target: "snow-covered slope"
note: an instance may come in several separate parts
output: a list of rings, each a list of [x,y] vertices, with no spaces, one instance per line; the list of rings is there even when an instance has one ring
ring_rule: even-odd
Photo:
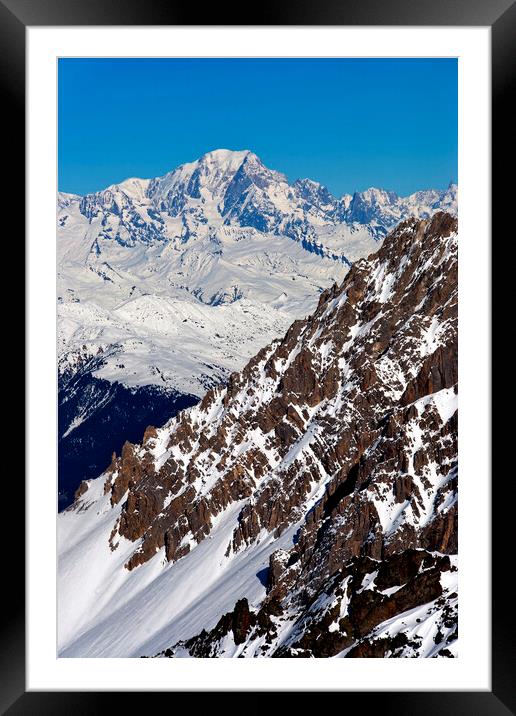
[[[60,438],[60,464],[68,464],[70,456],[78,475],[74,485],[72,471],[63,468],[59,475],[70,473],[70,484],[60,485],[62,504],[69,504],[74,489],[83,477],[92,477],[88,467],[107,462],[112,450],[121,448],[121,442],[108,443],[104,424],[129,421],[128,411],[140,415],[137,428],[157,418],[146,407],[158,389],[165,396],[188,396],[188,401],[202,396],[207,388],[227,378],[263,346],[284,332],[293,319],[306,317],[315,307],[321,290],[343,279],[351,263],[377,249],[388,228],[410,214],[428,217],[443,203],[454,208],[455,197],[453,187],[446,192],[428,191],[404,199],[376,189],[336,199],[319,183],[306,179],[289,183],[282,173],[268,169],[251,151],[216,150],[157,179],[132,178],[85,197],[60,192],[57,199],[58,339],[61,407]],[[83,451],[84,467],[75,459]],[[80,370],[82,380],[74,380]]]
[[[284,330],[291,320],[308,314],[315,306],[319,292],[344,276],[349,263],[375,250],[386,231],[408,215],[428,217],[444,202],[447,207],[456,206],[454,190],[420,192],[404,199],[377,189],[337,199],[318,183],[301,179],[290,185],[284,175],[268,169],[251,151],[217,150],[152,181],[133,178],[86,197],[59,193],[57,229],[60,370],[71,367],[77,358],[104,352],[105,367],[98,375],[131,385],[155,384],[200,395],[207,385],[241,366],[260,347]],[[240,345],[234,347],[235,326]],[[120,363],[132,365],[126,369],[116,368]],[[208,367],[205,356],[214,355]]]
[[[232,373],[226,385],[210,389],[199,404],[181,413],[160,429],[148,428],[141,445],[127,444],[101,477],[80,486],[75,504],[58,517],[59,567],[59,651],[62,656],[451,656],[456,653],[456,576],[457,522],[457,222],[449,214],[438,213],[431,221],[408,219],[389,235],[377,253],[355,263],[342,283],[323,292],[313,315],[293,323],[283,337],[262,348],[241,372]]]

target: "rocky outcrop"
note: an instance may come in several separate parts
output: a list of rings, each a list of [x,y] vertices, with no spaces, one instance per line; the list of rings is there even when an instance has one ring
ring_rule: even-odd
[[[146,426],[153,421],[161,425],[182,409],[192,406],[199,400],[193,396],[180,394],[173,391],[164,391],[155,386],[149,386],[130,389],[118,382],[111,383],[98,377],[96,373],[103,365],[102,354],[99,349],[99,354],[89,359],[79,359],[72,369],[65,371],[59,376],[58,445],[59,508],[64,509],[72,503],[75,491],[81,482],[97,477],[108,465],[113,449],[120,453],[124,442],[140,440]]]
[[[380,561],[365,557],[355,558],[328,578],[321,587],[294,612],[270,593],[258,611],[250,611],[245,600],[237,603],[233,612],[223,616],[214,629],[168,648],[155,656],[173,657],[185,654],[207,657],[226,656],[287,658],[358,657],[418,656],[422,646],[422,639],[417,633],[417,625],[421,624],[428,641],[428,629],[432,630],[433,636],[429,646],[432,656],[450,656],[449,647],[457,638],[457,594],[447,585],[456,582],[456,566],[447,555],[437,555],[424,550],[408,550]]]
[[[443,212],[428,220],[407,219],[386,238],[380,250],[352,267],[341,286],[335,286],[322,293],[314,315],[294,322],[284,337],[261,350],[240,373],[232,374],[227,384],[209,391],[199,405],[183,412],[159,430],[149,429],[141,446],[126,444],[106,480],[112,507],[122,504],[117,532],[136,545],[125,566],[129,571],[152,559],[161,549],[169,563],[181,559],[210,535],[218,521],[233,508],[237,515],[225,553],[228,560],[269,534],[277,539],[292,530],[292,545],[271,555],[267,596],[261,608],[283,613],[289,622],[290,641],[275,642],[276,614],[249,611],[248,602],[239,601],[232,616],[222,616],[214,634],[180,648],[221,656],[221,648],[203,647],[212,639],[222,643],[232,629],[232,643],[255,653],[252,630],[260,629],[260,643],[269,639],[268,655],[332,656],[348,648],[356,654],[399,653],[409,648],[401,635],[390,645],[376,642],[373,630],[399,613],[430,603],[441,610],[441,574],[451,569],[447,555],[457,552],[457,221]],[[333,611],[307,627],[299,615],[308,613],[322,594],[347,592],[344,584],[351,585],[345,613],[335,622]],[[361,590],[361,575],[375,564],[382,589]],[[317,636],[334,623],[328,643]],[[383,593],[397,585],[396,594]]]
[[[88,484],[86,481],[82,481],[79,486],[76,490],[74,494],[74,497],[76,501],[80,499],[88,489]]]

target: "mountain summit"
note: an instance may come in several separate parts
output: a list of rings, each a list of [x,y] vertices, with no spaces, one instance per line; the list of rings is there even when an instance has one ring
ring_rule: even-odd
[[[262,232],[282,234],[299,241],[303,240],[318,243],[325,254],[345,257],[345,231],[339,252],[335,252],[336,244],[327,237],[328,228],[341,225],[354,226],[367,226],[371,237],[380,238],[399,221],[411,215],[426,219],[438,209],[445,208],[452,213],[456,212],[456,185],[450,185],[446,191],[431,190],[419,192],[403,198],[393,192],[374,188],[336,199],[323,185],[308,179],[299,179],[290,184],[284,174],[270,169],[250,150],[235,151],[219,149],[207,153],[194,162],[184,164],[163,176],[150,180],[131,179],[82,198],[79,210],[90,220],[104,212],[117,216],[117,226],[126,230],[114,235],[125,242],[127,232],[140,240],[150,241],[166,235],[165,227],[152,212],[158,212],[170,217],[181,217],[187,222],[189,231],[198,232],[203,224],[219,223],[254,228]],[[140,210],[146,199],[152,208],[151,212]]]

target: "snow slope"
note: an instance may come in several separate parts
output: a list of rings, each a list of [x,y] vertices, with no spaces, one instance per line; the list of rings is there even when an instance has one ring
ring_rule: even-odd
[[[153,656],[216,625],[244,597],[256,611],[275,598],[282,603],[284,631],[266,645],[251,632],[247,645],[249,657],[261,655],[255,647],[289,649],[289,654],[317,655],[318,644],[305,643],[311,618],[324,625],[335,646],[378,650],[378,639],[392,639],[392,649],[406,648],[396,637],[408,610],[426,605],[427,625],[414,626],[415,655],[434,656],[423,632],[439,639],[438,623],[454,619],[441,609],[443,592],[447,603],[456,599],[452,564],[446,555],[456,551],[457,476],[457,224],[451,216],[440,213],[431,221],[407,220],[389,235],[379,252],[353,266],[341,286],[326,290],[310,318],[293,323],[283,338],[262,349],[241,372],[232,375],[226,385],[210,390],[199,404],[179,414],[160,429],[147,431],[141,445],[126,444],[121,454],[99,478],[82,485],[75,505],[58,516],[58,634],[60,656]],[[344,605],[334,628],[325,599],[335,591],[331,611],[343,604],[343,586],[329,583],[337,571],[342,582],[351,568],[355,583],[353,594],[359,603],[371,599],[378,618],[356,644],[349,636]],[[368,594],[380,570],[386,569],[390,582]]]
[[[235,503],[214,526],[210,538],[192,548],[188,559],[173,563],[166,563],[163,547],[152,561],[131,573],[122,567],[134,548],[134,544],[123,539],[115,552],[108,545],[113,523],[122,508],[122,502],[112,511],[108,495],[103,495],[103,480],[92,481],[87,500],[79,511],[68,510],[60,514],[58,521],[59,561],[58,594],[60,656],[139,656],[158,652],[174,640],[188,637],[210,624],[244,592],[257,605],[265,595],[265,587],[259,575],[267,566],[270,554],[281,545],[291,546],[295,527],[287,531],[278,542],[270,534],[257,545],[229,560],[224,556],[241,504]],[[83,559],[88,555],[94,559]]]
[[[456,186],[442,192],[431,190],[400,199],[394,193],[373,189],[337,200],[322,185],[307,179],[289,183],[284,175],[267,168],[252,151],[216,150],[153,180],[132,178],[85,197],[62,193],[58,194],[57,235],[59,344],[60,371],[71,369],[79,357],[96,355],[101,347],[106,364],[99,375],[131,386],[151,384],[201,395],[206,387],[239,368],[262,345],[283,332],[292,319],[310,314],[322,289],[343,278],[350,263],[372,252],[387,230],[407,215],[429,216],[443,204],[456,208]]]
[[[407,215],[429,216],[444,204],[453,212],[456,208],[456,186],[445,191],[427,190],[405,198],[377,189],[336,198],[321,184],[304,178],[290,183],[282,173],[268,169],[253,152],[220,149],[154,179],[131,178],[85,197],[59,192],[57,199],[58,337],[60,405],[68,405],[60,422],[60,464],[77,466],[77,480],[70,473],[60,488],[60,505],[70,504],[75,487],[91,474],[88,466],[105,463],[113,450],[120,451],[121,441],[107,442],[106,425],[131,421],[133,412],[139,414],[138,426],[162,419],[147,407],[158,389],[166,397],[201,397],[208,387],[225,380],[264,345],[283,334],[292,321],[312,313],[322,290],[344,278],[350,264],[377,249],[388,229]],[[84,465],[77,459],[84,444]]]

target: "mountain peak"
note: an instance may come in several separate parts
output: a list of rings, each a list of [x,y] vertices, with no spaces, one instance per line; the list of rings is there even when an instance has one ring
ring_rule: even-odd
[[[106,189],[113,192],[122,191],[127,196],[133,199],[142,200],[145,196],[146,191],[151,180],[134,177],[130,177],[121,182],[114,184]]]
[[[373,203],[390,203],[394,201],[398,198],[398,195],[393,191],[375,187],[370,187],[362,192],[355,192],[355,196],[356,195],[360,196],[363,200]]]
[[[236,171],[242,163],[252,153],[249,149],[239,150],[232,150],[223,148],[219,148],[208,152],[201,156],[198,162],[203,164],[220,166],[224,165],[235,170]]]
[[[107,226],[106,212],[110,217],[112,235],[120,242],[120,224],[125,237],[121,241],[133,246],[136,235],[144,238],[146,242],[165,239],[165,215],[182,223],[173,230],[183,243],[194,237],[204,237],[221,225],[255,229],[259,232],[287,236],[301,243],[303,248],[340,261],[348,260],[340,239],[360,230],[367,240],[380,239],[401,220],[411,215],[428,219],[438,208],[456,214],[457,186],[452,184],[446,191],[425,190],[404,198],[394,192],[374,187],[338,199],[320,182],[305,178],[290,182],[285,174],[270,168],[251,150],[219,148],[207,152],[193,162],[183,164],[162,176],[150,180],[131,178],[84,197],[80,204],[80,211],[90,221],[102,214],[102,227]]]

